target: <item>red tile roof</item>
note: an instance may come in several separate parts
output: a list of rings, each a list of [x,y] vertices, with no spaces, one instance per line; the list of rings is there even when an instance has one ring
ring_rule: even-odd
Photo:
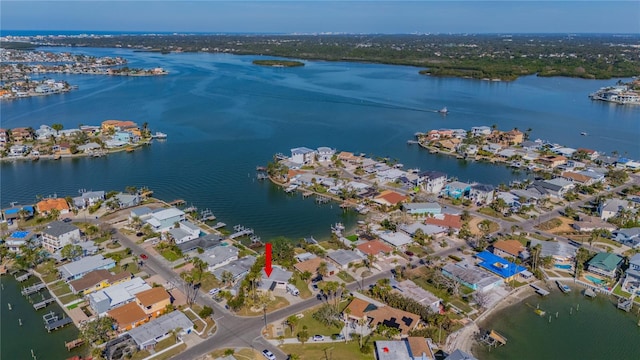
[[[386,190],[382,192],[374,199],[380,199],[392,205],[395,205],[407,199],[407,197],[403,195],[393,191],[389,190]]]
[[[376,239],[376,240],[369,241],[365,243],[358,245],[357,248],[359,250],[363,253],[369,255],[377,255],[381,253],[389,253],[394,250],[392,247],[386,244],[381,241]]]
[[[441,226],[447,228],[460,229],[462,225],[462,220],[460,216],[461,215],[446,214],[445,213],[443,217],[439,217],[427,218],[425,221],[426,224]]]

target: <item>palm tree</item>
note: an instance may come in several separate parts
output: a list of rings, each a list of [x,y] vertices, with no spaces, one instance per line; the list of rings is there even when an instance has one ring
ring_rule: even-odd
[[[328,271],[328,266],[326,262],[324,261],[320,263],[317,269],[318,274],[319,274],[323,277],[325,277],[327,275]]]
[[[233,281],[234,277],[232,273],[230,272],[225,270],[221,275],[221,279],[225,285],[231,285]]]
[[[306,282],[307,282],[311,279],[312,275],[312,273],[311,272],[307,270],[300,274],[300,279]]]
[[[299,320],[299,318],[295,315],[290,315],[286,320],[287,325],[290,327],[291,334],[293,334],[296,326],[298,324]]]

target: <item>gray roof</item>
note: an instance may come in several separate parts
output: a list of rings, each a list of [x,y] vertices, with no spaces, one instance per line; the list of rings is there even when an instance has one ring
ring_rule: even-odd
[[[441,209],[441,205],[439,203],[435,202],[423,202],[419,203],[407,203],[402,206],[406,209],[412,210],[423,209]]]
[[[494,188],[492,185],[484,184],[474,184],[476,185],[472,185],[472,189],[473,189],[477,191],[490,192],[494,190]]]
[[[168,231],[175,240],[179,240],[190,235],[186,230],[179,228],[173,228]]]
[[[284,282],[288,282],[291,277],[293,274],[292,272],[285,270],[275,265],[272,269],[272,273],[268,278],[265,273],[263,269],[261,273],[262,277],[262,281],[264,282],[273,281]]]
[[[630,264],[637,264],[637,266],[640,266],[640,254],[635,254],[634,256],[630,258],[629,263]]]
[[[74,225],[60,221],[54,221],[49,224],[43,231],[43,233],[50,235],[54,237],[58,237],[60,236],[79,229],[79,228]]]
[[[292,154],[305,154],[314,152],[315,150],[307,148],[308,147],[299,147],[297,148],[292,148],[291,151]]]
[[[213,271],[213,273],[218,279],[222,279],[222,272],[229,271],[234,277],[234,278],[248,271],[257,259],[253,256],[246,256],[221,267]]]
[[[425,177],[431,179],[435,179],[443,177],[444,177],[448,176],[444,173],[436,171],[424,171],[420,173],[419,174],[420,177]]]
[[[192,328],[193,324],[185,314],[180,311],[173,311],[171,313],[161,316],[150,322],[134,328],[128,332],[129,334],[139,347],[155,343],[157,338],[170,333],[173,329],[181,328],[184,330]]]
[[[220,245],[222,241],[222,237],[215,234],[207,234],[196,239],[188,241],[182,243],[177,245],[183,253],[199,248],[206,250]]]
[[[196,230],[200,231],[201,230],[198,226],[187,220],[180,222],[181,225],[192,230]]]
[[[551,184],[557,186],[561,188],[567,186],[572,186],[574,185],[573,182],[560,177],[558,177],[548,180],[543,181],[547,183],[547,184]]]
[[[410,352],[408,342],[400,340],[402,341],[375,341],[375,350],[376,354],[375,358],[379,360],[411,360]]]
[[[115,261],[112,259],[108,259],[101,255],[93,255],[81,259],[58,267],[59,270],[65,278],[73,277],[81,274],[86,273],[110,264],[111,263],[115,264]]]
[[[402,296],[412,299],[421,304],[428,306],[441,301],[440,299],[428,291],[420,287],[410,280],[406,280],[399,282],[395,282],[395,287]]]
[[[615,231],[616,234],[620,234],[628,238],[631,238],[636,237],[640,235],[640,227],[636,227],[632,228],[625,228]]]
[[[238,257],[239,251],[237,247],[231,246],[219,246],[208,250],[201,254],[197,255],[197,257],[204,261],[210,266],[214,266],[222,263],[234,257]]]
[[[123,193],[119,193],[114,196],[120,203],[127,204],[135,201],[138,197],[138,195],[134,195]],[[141,208],[139,209],[149,209],[145,207]],[[150,213],[150,208],[149,211]]]
[[[448,355],[445,359],[446,360],[478,360],[473,356],[463,351],[458,349],[455,350],[455,351]]]
[[[131,211],[131,215],[134,216],[141,217],[148,214],[152,213],[152,210],[148,207],[139,207],[141,208],[132,209]]]
[[[441,268],[445,271],[451,274],[457,278],[469,284],[475,284],[481,288],[502,280],[496,276],[487,272],[483,271],[471,264],[465,263],[452,264],[450,263]]]
[[[448,232],[448,229],[440,226],[429,224],[424,224],[420,222],[416,222],[411,224],[406,224],[400,225],[399,229],[413,236],[418,229],[422,230],[424,234],[429,235],[437,234],[444,232]]]
[[[328,254],[329,258],[342,266],[348,265],[349,263],[362,260],[363,258],[361,255],[353,251],[341,249],[332,252]]]
[[[576,256],[577,248],[566,243],[553,241],[543,241],[532,239],[530,242],[530,248],[532,248],[539,244],[541,245],[541,250],[540,257],[554,256],[572,258]]]

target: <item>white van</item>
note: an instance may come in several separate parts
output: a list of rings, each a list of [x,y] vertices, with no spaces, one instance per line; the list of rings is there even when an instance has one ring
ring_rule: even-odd
[[[291,284],[287,284],[287,288],[286,286],[287,292],[290,292],[293,296],[297,296],[299,295],[299,291],[295,286]]]

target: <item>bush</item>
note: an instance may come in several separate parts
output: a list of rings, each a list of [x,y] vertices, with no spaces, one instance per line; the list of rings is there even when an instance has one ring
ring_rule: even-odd
[[[213,310],[211,307],[205,306],[204,306],[202,310],[199,312],[199,316],[202,318],[206,318],[212,315],[213,314]]]

